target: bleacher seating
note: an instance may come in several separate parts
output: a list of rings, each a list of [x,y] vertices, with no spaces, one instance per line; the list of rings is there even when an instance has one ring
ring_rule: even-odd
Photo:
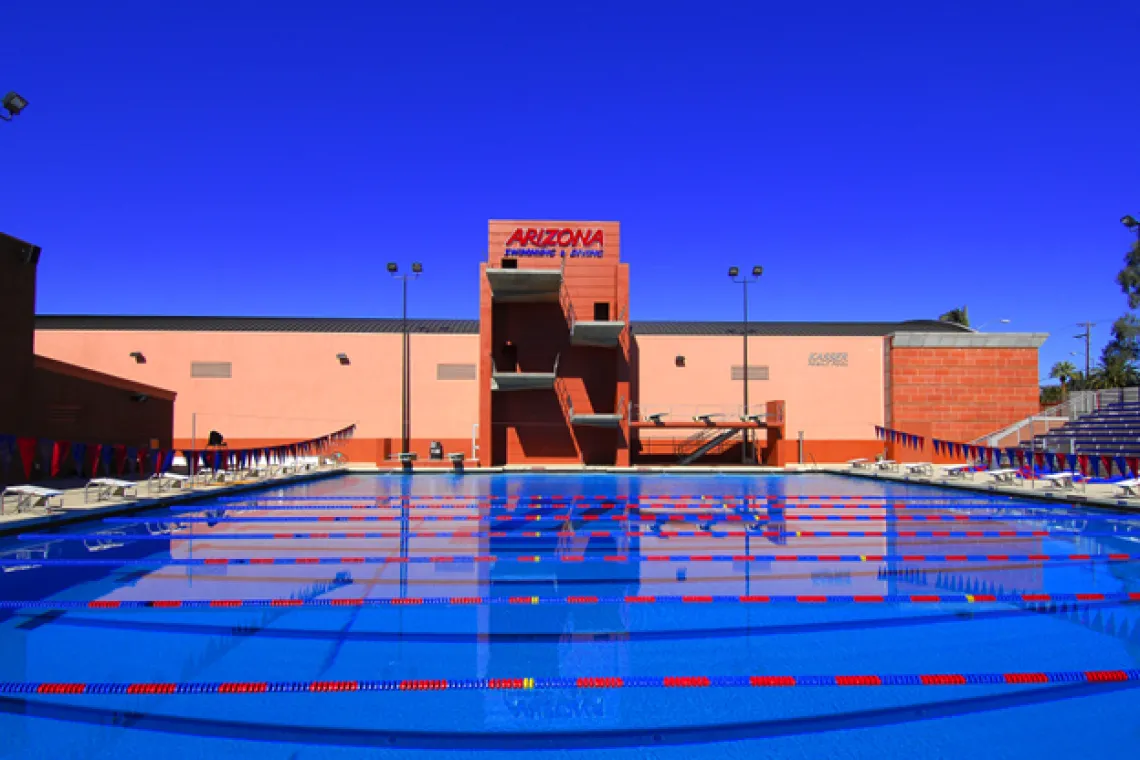
[[[1048,433],[1036,436],[1036,449],[1045,451],[1091,455],[1140,456],[1140,402],[1118,402],[1104,406],[1052,430]]]

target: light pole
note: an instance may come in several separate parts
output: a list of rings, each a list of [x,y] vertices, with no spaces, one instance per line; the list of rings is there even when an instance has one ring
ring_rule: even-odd
[[[401,412],[401,453],[409,453],[409,445],[410,431],[408,407],[409,375],[409,338],[407,318],[407,305],[408,281],[417,279],[422,272],[422,265],[418,262],[411,263],[411,274],[401,274],[397,264],[391,262],[387,264],[387,272],[393,277],[402,281],[403,294],[402,317],[402,368],[401,379],[402,383]]]
[[[729,276],[732,281],[743,285],[743,408],[742,421],[747,424],[749,415],[749,387],[748,334],[749,330],[748,309],[748,284],[757,282],[763,274],[763,266],[753,266],[751,276],[740,276],[739,269],[734,266],[729,268]],[[749,464],[749,431],[746,426],[742,432],[742,464]]]

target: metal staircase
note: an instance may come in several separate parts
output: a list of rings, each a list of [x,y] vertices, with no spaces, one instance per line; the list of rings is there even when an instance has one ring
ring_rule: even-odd
[[[716,427],[710,427],[699,431],[678,444],[675,451],[678,456],[678,464],[685,465],[690,464],[718,446],[724,443],[742,431],[738,428],[731,428],[727,429]]]

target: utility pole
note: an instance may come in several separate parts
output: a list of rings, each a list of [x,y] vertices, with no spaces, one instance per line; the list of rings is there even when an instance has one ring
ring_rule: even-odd
[[[1085,328],[1084,334],[1073,336],[1077,339],[1083,339],[1085,343],[1085,365],[1084,378],[1086,385],[1090,380],[1091,357],[1091,330],[1095,323],[1090,322],[1076,323],[1081,327]]]

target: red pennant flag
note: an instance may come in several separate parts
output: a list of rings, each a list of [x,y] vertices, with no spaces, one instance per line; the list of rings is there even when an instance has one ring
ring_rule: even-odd
[[[86,458],[86,467],[85,471],[89,474],[91,478],[97,477],[101,451],[103,447],[101,444],[93,444],[88,447]]]
[[[32,471],[36,442],[35,438],[17,438],[16,443],[20,456],[23,467],[25,478],[30,479]]]
[[[1063,470],[1067,468],[1068,464],[1067,455],[1062,453],[1059,453],[1056,455],[1060,470]]]
[[[53,443],[50,470],[51,477],[58,477],[63,462],[67,452],[66,450],[67,444],[63,442],[57,441]]]
[[[1081,474],[1087,476],[1088,474],[1089,460],[1089,456],[1081,454],[1077,458],[1079,467]]]
[[[1109,455],[1103,455],[1100,457],[1105,473],[1105,477],[1111,477],[1112,471],[1112,457]]]
[[[1039,452],[1034,455],[1035,463],[1037,468],[1045,468],[1045,455],[1043,452]]]

